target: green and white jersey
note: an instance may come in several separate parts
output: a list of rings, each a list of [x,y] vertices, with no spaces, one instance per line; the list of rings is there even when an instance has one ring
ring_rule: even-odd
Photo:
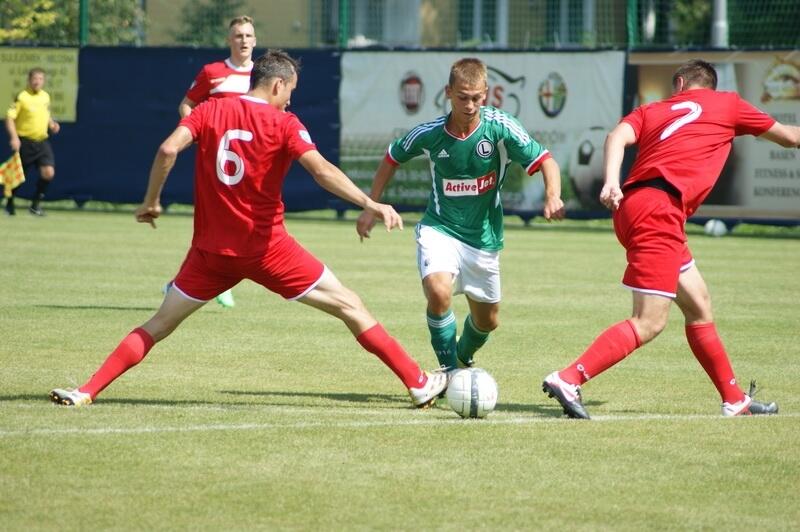
[[[466,139],[456,138],[445,129],[447,116],[419,125],[389,146],[387,156],[398,165],[423,154],[429,159],[432,182],[432,187],[425,213],[421,222],[478,249],[493,251],[503,249],[503,212],[500,193],[508,167],[513,162],[520,163],[530,176],[537,170],[543,161],[550,157],[548,150],[533,140],[517,119],[505,112],[487,105],[480,109],[480,124]]]

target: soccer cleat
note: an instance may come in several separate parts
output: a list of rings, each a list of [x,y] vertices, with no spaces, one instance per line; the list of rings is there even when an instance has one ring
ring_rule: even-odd
[[[764,403],[751,399],[757,392],[756,382],[753,380],[750,384],[749,393],[745,395],[744,399],[733,404],[725,402],[722,405],[722,415],[726,417],[730,417],[742,415],[768,415],[777,414],[779,409],[776,402]]]
[[[231,290],[227,290],[219,294],[215,299],[220,305],[225,308],[231,308],[235,306],[235,302]]]
[[[80,392],[78,389],[69,390],[63,389],[53,389],[49,395],[52,402],[60,405],[77,407],[86,406],[92,403],[92,399],[89,393]]]
[[[8,199],[5,208],[6,214],[9,216],[14,216],[16,213],[15,206],[13,202],[14,201],[10,201]]]
[[[45,215],[44,211],[39,206],[35,206],[31,205],[28,210],[29,210],[30,214],[41,217]]]
[[[551,398],[555,398],[561,405],[565,414],[570,418],[581,419],[590,419],[590,416],[583,406],[580,386],[568,383],[561,379],[557,371],[547,376],[542,384],[542,390]]]
[[[448,381],[446,372],[440,371],[434,371],[432,372],[424,372],[427,378],[425,384],[419,388],[407,388],[413,404],[416,408],[427,408],[433,406],[437,398],[440,394],[446,390]]]

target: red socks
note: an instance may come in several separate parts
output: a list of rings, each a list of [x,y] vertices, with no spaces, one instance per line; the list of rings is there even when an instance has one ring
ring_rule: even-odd
[[[600,334],[584,353],[569,366],[559,372],[560,379],[572,384],[582,384],[606,370],[623,359],[634,350],[641,346],[641,342],[631,320],[625,320],[610,327]]]
[[[424,385],[426,381],[425,375],[417,364],[394,338],[390,336],[380,323],[377,324],[360,334],[356,339],[363,348],[374,354],[400,378],[407,388],[418,388]]]
[[[732,368],[724,347],[713,323],[704,323],[706,324],[686,325],[685,330],[687,339],[693,353],[717,389],[723,401],[733,404],[744,399],[744,394],[736,382]]]
[[[137,364],[143,359],[153,346],[155,342],[151,335],[142,328],[136,328],[127,335],[86,384],[80,387],[79,391],[90,394],[93,399],[112,382],[130,368]]]

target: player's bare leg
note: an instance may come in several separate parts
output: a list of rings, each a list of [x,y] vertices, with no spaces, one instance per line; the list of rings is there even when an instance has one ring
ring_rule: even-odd
[[[667,297],[634,291],[632,318],[615,324],[599,335],[580,357],[567,367],[546,377],[542,385],[543,391],[560,403],[566,415],[573,418],[589,419],[589,415],[582,403],[581,385],[618,363],[640,346],[656,337],[666,325],[672,299]]]
[[[161,306],[154,316],[140,327],[135,329],[125,337],[94,374],[85,384],[74,390],[64,389],[55,389],[50,392],[50,397],[53,402],[66,406],[84,406],[90,404],[103,389],[129,369],[139,363],[143,359],[156,343],[171,334],[183,320],[206,303],[187,298],[172,285],[167,293]]]
[[[320,282],[307,294],[297,301],[323,311],[336,317],[343,321],[359,343],[364,349],[374,354],[398,376],[407,388],[415,406],[424,407],[431,405],[446,386],[446,376],[441,373],[427,373],[421,370],[418,364],[411,358],[397,341],[387,333],[381,324],[370,314],[357,294],[345,287],[330,271],[326,269]]]
[[[685,317],[685,331],[688,342],[695,356],[720,394],[722,402],[722,413],[726,416],[745,414],[768,414],[777,413],[779,407],[774,403],[763,403],[752,400],[755,390],[755,382],[751,383],[750,394],[745,394],[738,384],[728,356],[714,324],[710,296],[705,282],[697,267],[694,265],[680,275],[676,302]]]

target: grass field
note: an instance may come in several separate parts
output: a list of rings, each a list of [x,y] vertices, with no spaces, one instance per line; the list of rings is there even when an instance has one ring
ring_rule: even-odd
[[[160,287],[176,272],[190,240],[190,216],[165,216],[156,231],[134,223],[131,214],[54,211],[41,220],[25,214],[0,219],[0,333],[0,530],[184,529],[349,530],[641,530],[646,529],[797,530],[800,519],[800,387],[798,381],[800,318],[800,236],[797,231],[755,230],[715,240],[693,231],[689,241],[713,294],[718,324],[741,382],[758,378],[764,399],[779,401],[781,414],[766,418],[720,418],[718,396],[686,345],[677,308],[662,336],[583,388],[593,422],[567,420],[538,387],[544,375],[569,363],[604,327],[628,315],[631,297],[619,285],[625,257],[606,222],[524,226],[511,219],[502,260],[504,294],[501,325],[477,359],[496,378],[501,393],[497,410],[485,420],[461,421],[444,403],[428,411],[414,411],[399,381],[374,357],[362,351],[341,323],[300,304],[286,302],[246,281],[236,288],[237,307],[227,310],[209,303],[86,409],[57,408],[46,399],[49,389],[83,383],[127,332],[144,321],[160,305]],[[390,236],[378,231],[368,243],[359,245],[352,222],[336,222],[331,219],[292,218],[288,228],[361,296],[370,309],[425,367],[434,367],[416,270],[412,227]],[[455,308],[460,323],[466,314],[462,297]]]

